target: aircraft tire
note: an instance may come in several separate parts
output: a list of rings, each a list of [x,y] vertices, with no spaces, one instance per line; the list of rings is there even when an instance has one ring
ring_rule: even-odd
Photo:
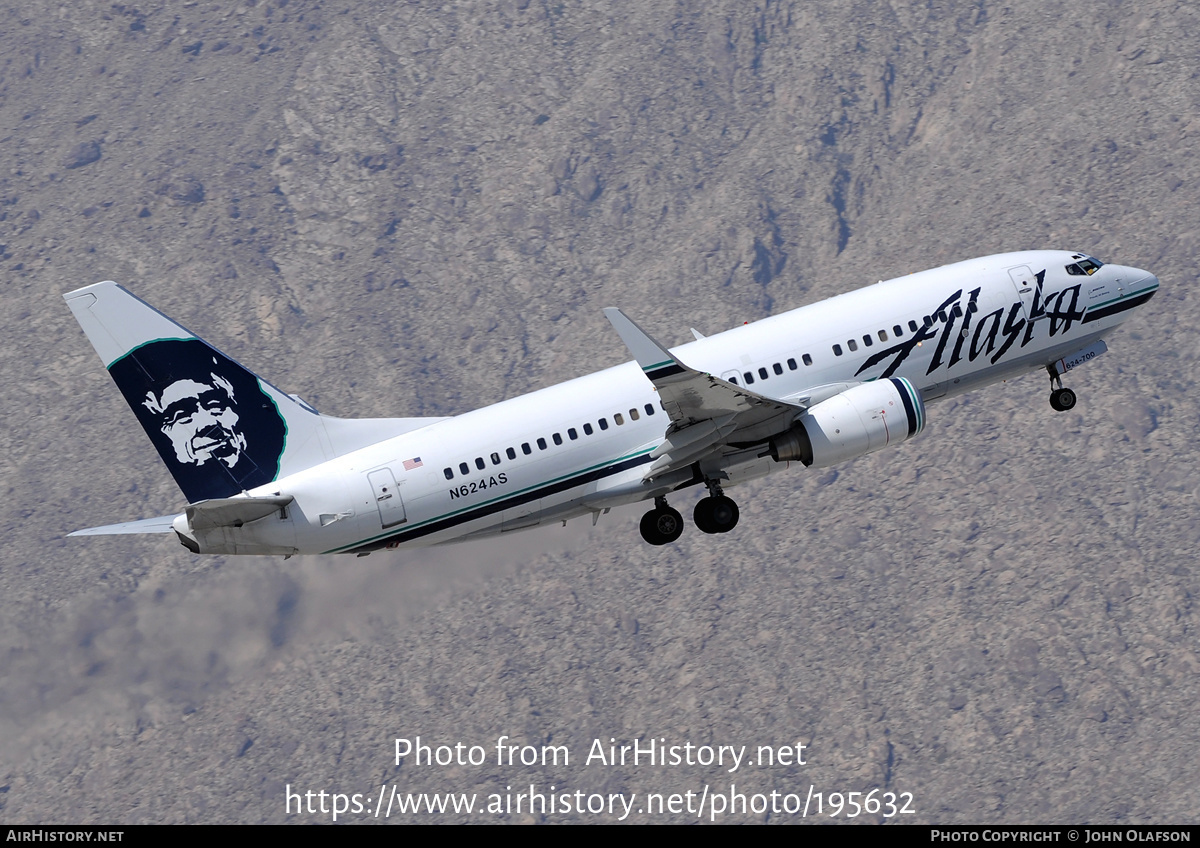
[[[1073,390],[1066,388],[1062,388],[1052,391],[1050,398],[1050,404],[1055,411],[1068,411],[1076,405],[1077,397]]]
[[[703,498],[697,503],[693,515],[694,520],[698,528],[708,534],[715,534],[728,532],[736,526],[740,516],[740,512],[736,502],[724,495]]]
[[[703,532],[707,534],[714,534],[720,532],[713,520],[712,514],[713,498],[709,497],[705,497],[698,501],[693,512],[693,519],[697,527]]]
[[[640,529],[643,539],[650,544],[660,546],[676,541],[681,535],[683,530],[683,520],[681,514],[673,508],[667,507],[663,509],[654,509],[644,514],[640,523]]]
[[[722,495],[708,499],[713,501],[710,511],[711,519],[715,528],[715,532],[724,533],[731,531],[738,523],[740,516],[740,511],[735,501],[728,497]]]

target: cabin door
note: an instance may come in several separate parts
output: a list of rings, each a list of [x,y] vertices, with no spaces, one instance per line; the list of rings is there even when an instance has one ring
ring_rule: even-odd
[[[1008,273],[1013,282],[1022,305],[1026,320],[1034,320],[1038,284],[1035,276],[1027,265],[1009,269]]]
[[[367,475],[372,488],[379,512],[382,528],[387,528],[403,523],[406,519],[405,508],[393,474],[389,468],[374,470]]]

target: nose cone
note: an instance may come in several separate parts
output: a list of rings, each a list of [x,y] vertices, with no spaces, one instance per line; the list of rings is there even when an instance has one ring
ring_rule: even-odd
[[[1149,271],[1137,268],[1110,264],[1105,266],[1093,276],[1099,286],[1091,291],[1099,300],[1088,307],[1085,322],[1113,319],[1114,325],[1127,319],[1137,309],[1152,299],[1159,286],[1159,279]]]
[[[1156,291],[1159,285],[1159,280],[1152,272],[1129,266],[1106,265],[1105,270],[1112,268],[1116,278],[1115,282],[1122,286],[1126,294],[1145,293],[1150,297]]]

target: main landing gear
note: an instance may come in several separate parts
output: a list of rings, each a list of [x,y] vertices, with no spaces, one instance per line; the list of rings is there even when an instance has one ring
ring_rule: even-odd
[[[736,502],[724,495],[719,485],[715,482],[708,482],[709,496],[700,500],[695,507],[693,515],[695,523],[700,530],[708,534],[727,533],[735,527],[741,515]]]
[[[1077,396],[1073,390],[1063,387],[1061,377],[1052,364],[1046,367],[1052,383],[1052,391],[1050,397],[1050,405],[1056,411],[1062,412],[1071,410],[1076,404]]]
[[[700,530],[708,534],[727,533],[738,524],[740,512],[736,502],[723,494],[720,486],[714,482],[707,484],[711,494],[698,502],[693,513],[694,521]],[[679,512],[667,505],[665,497],[657,497],[655,501],[655,508],[643,515],[640,524],[641,535],[649,544],[660,546],[676,541],[683,532],[683,519]]]
[[[682,533],[684,524],[680,513],[667,505],[665,497],[657,497],[655,501],[655,508],[643,515],[640,524],[640,531],[645,541],[652,545],[660,546],[676,541]]]

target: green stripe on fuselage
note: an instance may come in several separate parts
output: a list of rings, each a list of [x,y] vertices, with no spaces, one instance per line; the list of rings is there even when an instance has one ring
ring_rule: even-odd
[[[391,532],[382,533],[372,537],[325,551],[326,554],[344,552],[391,536],[395,536],[467,512],[519,496],[598,469],[614,465],[629,459],[649,454],[654,448],[650,448],[635,452],[554,478],[481,502],[464,506],[460,509],[450,511],[413,524],[407,524]]]
[[[1151,291],[1155,291],[1160,287],[1156,285],[1141,289],[1137,291],[1124,294],[1105,302],[1088,306],[1088,311],[1098,310],[1126,299],[1144,294]]]

